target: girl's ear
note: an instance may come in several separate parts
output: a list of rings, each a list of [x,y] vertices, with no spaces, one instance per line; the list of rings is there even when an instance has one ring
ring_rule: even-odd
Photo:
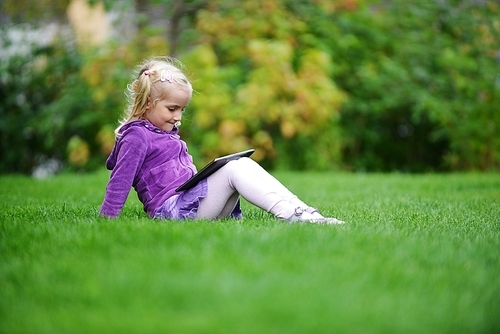
[[[151,100],[149,96],[147,99],[146,110],[148,110],[149,109],[151,104]]]

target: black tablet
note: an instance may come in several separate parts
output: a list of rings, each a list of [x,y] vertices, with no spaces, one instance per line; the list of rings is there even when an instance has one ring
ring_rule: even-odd
[[[255,149],[248,150],[217,158],[213,160],[194,175],[183,184],[176,189],[177,192],[187,190],[195,186],[201,179],[206,178],[212,174],[223,166],[228,162],[232,160],[236,160],[242,157],[249,157],[254,153]]]

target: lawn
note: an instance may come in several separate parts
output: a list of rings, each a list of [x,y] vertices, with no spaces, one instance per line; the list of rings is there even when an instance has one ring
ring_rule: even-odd
[[[132,191],[120,219],[108,220],[97,216],[108,174],[101,172],[85,175],[62,175],[41,181],[19,176],[0,176],[0,333],[348,333],[500,333],[500,174],[369,174],[281,172],[274,174],[304,200],[347,222],[341,226],[284,223],[243,202],[245,220],[199,221],[156,221],[148,219]]]

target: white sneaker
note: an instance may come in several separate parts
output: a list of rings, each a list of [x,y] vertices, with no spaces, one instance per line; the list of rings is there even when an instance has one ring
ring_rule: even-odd
[[[345,222],[341,220],[334,218],[324,217],[324,216],[320,214],[319,210],[313,207],[309,207],[305,209],[305,211],[310,213],[316,218],[317,222],[317,223],[330,224],[345,224]]]
[[[287,219],[290,222],[304,222],[322,224],[327,224],[338,225],[343,224],[346,222],[333,218],[328,218],[321,215],[317,209],[310,207],[304,209],[300,207],[296,207],[294,214],[291,217]]]

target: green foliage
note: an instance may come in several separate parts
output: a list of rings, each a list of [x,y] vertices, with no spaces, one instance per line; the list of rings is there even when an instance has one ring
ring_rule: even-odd
[[[2,158],[0,164],[0,172],[29,172],[38,163],[51,156],[62,158],[65,144],[65,133],[72,130],[67,123],[68,118],[78,123],[78,119],[72,109],[65,109],[61,112],[49,112],[50,104],[56,101],[62,104],[65,100],[59,100],[62,96],[61,92],[68,80],[78,80],[73,73],[78,69],[80,59],[77,53],[67,47],[62,43],[56,43],[52,46],[41,48],[33,48],[31,53],[26,56],[14,56],[2,62],[0,66],[0,75],[2,79],[0,86],[0,125]],[[74,98],[81,102],[81,91]]]
[[[355,10],[327,12],[306,4],[294,8],[312,31],[306,38],[310,44],[329,50],[337,67],[332,78],[349,96],[341,111],[344,134],[344,162],[355,169],[424,171],[430,169],[498,169],[500,165],[498,128],[500,114],[493,115],[492,109],[498,109],[499,84],[497,51],[500,40],[499,8],[492,0],[483,5],[465,1],[451,2],[420,1],[416,2],[396,1],[380,3],[366,1]]]
[[[272,1],[258,0],[247,1],[195,0],[183,2],[156,0],[135,3],[141,10],[153,4],[178,21],[174,26],[168,44],[163,31],[146,19],[140,20],[138,33],[127,42],[111,42],[96,49],[70,47],[59,41],[47,48],[33,48],[31,55],[8,58],[0,63],[0,122],[2,153],[0,172],[30,172],[35,165],[51,157],[63,160],[76,169],[91,169],[103,162],[113,142],[111,133],[124,108],[124,91],[135,65],[150,55],[160,55],[179,49],[179,58],[185,63],[196,91],[183,121],[182,134],[198,164],[219,155],[251,147],[258,149],[253,157],[268,168],[289,169],[336,169],[379,171],[500,170],[500,89],[498,47],[500,43],[500,8],[495,1],[387,1],[365,0]],[[114,3],[105,1],[110,9]]]
[[[211,150],[229,152],[249,143],[258,148],[257,155],[267,167],[319,169],[342,165],[346,169],[363,170],[398,170],[418,172],[433,170],[466,169],[498,169],[500,165],[498,125],[500,114],[492,111],[497,109],[499,93],[497,47],[499,41],[499,8],[492,1],[482,5],[470,3],[405,2],[345,1],[329,2],[283,1],[277,2],[255,1],[238,4],[213,1],[209,7],[198,14],[198,25],[204,50],[209,50],[213,71],[228,71],[240,76],[228,80],[232,88],[222,87],[220,96],[214,91],[199,91],[212,95],[204,99],[224,100],[223,108],[229,108],[230,95],[234,95],[231,111],[214,109],[202,104],[194,106],[201,118],[213,118],[204,130],[209,132],[195,144]],[[301,63],[313,54],[328,60],[324,63],[317,58],[309,63],[318,65],[316,69],[301,69]],[[221,138],[222,129],[213,129],[214,124],[223,124],[232,130],[229,137]],[[298,98],[304,98],[317,104],[296,104]],[[196,70],[196,63],[188,56],[188,65]]]
[[[329,169],[340,165],[339,111],[345,96],[330,79],[330,73],[333,65],[330,56],[324,51],[298,44],[296,36],[304,33],[307,28],[301,21],[290,15],[280,2],[250,1],[241,4],[213,1],[209,7],[198,14],[198,25],[201,40],[205,41],[204,45],[187,53],[183,58],[188,67],[200,72],[201,80],[194,85],[199,94],[194,97],[193,106],[196,119],[202,120],[193,132],[197,133],[201,130],[205,135],[193,137],[195,146],[200,146],[202,151],[211,156],[231,152],[250,146],[257,148],[254,158],[269,168],[316,169]],[[210,66],[209,74],[203,65]],[[227,78],[226,84],[221,80],[223,76]],[[286,159],[291,153],[293,158]]]
[[[95,162],[91,161],[91,152],[100,152],[95,138],[101,127],[112,122],[115,118],[105,118],[106,113],[95,107],[106,108],[106,103],[89,98],[94,92],[88,82],[83,81],[80,71],[83,65],[83,59],[80,53],[61,42],[47,48],[35,49],[29,56],[17,56],[10,59],[1,67],[5,74],[2,89],[3,100],[1,121],[2,127],[2,148],[6,158],[1,161],[1,171],[6,172],[17,172],[30,173],[35,166],[51,158],[66,161],[78,168],[86,166],[87,169],[95,167],[97,163],[101,164],[102,158]],[[80,145],[74,145],[77,138]],[[77,159],[72,161],[70,157]]]
[[[139,55],[142,48],[148,48],[152,55],[165,50],[165,42],[162,38],[152,37],[122,45],[110,45],[104,48],[94,49],[77,49],[71,45],[60,41],[49,47],[40,48],[34,46],[32,53],[25,56],[15,56],[0,65],[0,74],[3,79],[0,85],[0,127],[2,138],[2,158],[0,164],[0,172],[13,172],[30,173],[36,166],[54,158],[67,163],[65,167],[75,170],[91,170],[102,165],[103,161],[111,151],[114,140],[113,131],[118,119],[122,115],[125,104],[124,89],[130,80],[131,69],[141,60]]]
[[[498,222],[500,178],[497,174],[468,174],[426,175],[287,172],[275,175],[300,197],[329,214],[346,220],[347,224],[340,226],[284,223],[243,201],[245,220],[195,221],[160,221],[147,219],[134,194],[130,196],[122,216],[115,220],[100,219],[97,214],[109,173],[103,170],[98,173],[77,176],[68,174],[45,180],[7,176],[0,177],[0,321],[0,333],[369,333],[498,333],[500,329],[500,231]]]
[[[70,0],[35,0],[37,1],[29,0],[4,0],[0,2],[1,12],[9,17],[14,23],[19,23],[47,21],[60,18],[65,13],[66,9],[70,2]]]

